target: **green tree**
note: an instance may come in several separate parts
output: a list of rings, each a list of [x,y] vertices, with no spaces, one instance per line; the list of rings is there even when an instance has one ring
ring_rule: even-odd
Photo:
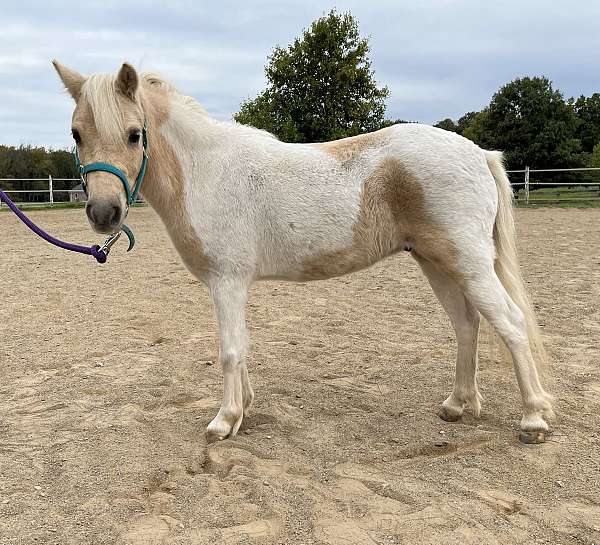
[[[419,123],[415,121],[410,121],[399,119],[391,120],[393,119],[384,119],[379,126],[378,129],[392,126],[398,124]]]
[[[589,165],[591,167],[600,168],[600,143],[599,143],[594,146],[594,147],[592,152],[590,156],[590,160]]]
[[[440,121],[433,126],[449,131],[454,132],[458,132],[458,128],[456,123],[451,119],[447,118]]]
[[[22,146],[17,147],[0,145],[0,178],[11,179],[43,178],[41,181],[22,181],[15,183],[8,181],[0,183],[0,188],[8,190],[47,190],[48,184],[45,180],[50,175],[54,178],[77,178],[78,175],[71,152],[64,150],[48,150],[42,147]],[[47,199],[47,193],[33,193],[31,194],[21,194],[18,199],[27,199],[31,201],[42,201]],[[62,181],[55,181],[54,189],[70,189],[77,183]],[[58,193],[55,198],[59,200],[66,200],[69,196],[65,193]]]
[[[479,112],[469,112],[460,117],[457,122],[449,118],[445,118],[434,125],[436,127],[463,135],[468,128]]]
[[[502,87],[493,97],[489,106],[472,117],[463,134],[484,148],[504,150],[508,167],[514,169],[528,165],[533,168],[578,166],[582,163],[581,142],[576,138],[577,120],[573,108],[566,103],[560,91],[554,90],[551,81],[544,77],[525,77],[514,80]]]
[[[350,13],[339,14],[334,10],[313,22],[303,35],[286,48],[276,47],[270,55],[265,69],[268,85],[266,89],[255,98],[244,101],[235,117],[236,121],[270,131],[282,140],[290,142],[314,142],[330,140],[376,130],[384,124],[385,100],[389,92],[387,87],[378,87],[368,56],[369,50],[368,40],[360,37],[357,22]]]
[[[456,124],[457,132],[462,135],[466,132],[468,128],[479,112],[468,112],[458,119]]]
[[[49,150],[48,152],[50,161],[52,162],[53,168],[53,176],[60,178],[78,178],[79,174],[77,170],[72,152],[67,150]]]
[[[583,151],[590,154],[594,148],[600,141],[600,93],[594,93],[591,97],[580,96],[577,100],[572,102],[575,113],[579,121],[576,133],[577,137],[580,139]]]

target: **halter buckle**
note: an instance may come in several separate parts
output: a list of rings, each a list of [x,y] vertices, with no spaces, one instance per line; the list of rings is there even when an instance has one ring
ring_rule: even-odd
[[[84,173],[80,175],[81,181],[82,191],[83,191],[87,200],[88,195],[87,190],[87,184]]]
[[[99,251],[104,253],[107,257],[112,247],[118,240],[122,234],[122,231],[109,235],[105,241],[99,249]]]

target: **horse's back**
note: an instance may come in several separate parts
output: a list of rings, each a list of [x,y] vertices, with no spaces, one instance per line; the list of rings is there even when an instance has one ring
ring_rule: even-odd
[[[227,233],[206,227],[203,236],[219,238],[219,252],[223,255],[223,236],[235,246],[225,249],[231,260],[237,250],[244,255],[258,278],[316,279],[342,275],[365,267],[400,250],[424,248],[431,254],[445,254],[457,230],[463,229],[466,221],[484,223],[491,234],[495,213],[495,187],[482,150],[469,141],[453,133],[418,124],[402,124],[359,136],[318,144],[289,144],[259,135],[246,151],[249,160],[237,164],[222,183],[223,201],[245,203],[227,227]],[[203,244],[210,250],[211,240]],[[231,219],[230,212],[223,212]]]

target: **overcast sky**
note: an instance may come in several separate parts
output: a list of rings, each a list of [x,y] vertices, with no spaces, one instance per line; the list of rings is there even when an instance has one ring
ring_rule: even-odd
[[[0,144],[32,144],[57,147],[70,146],[71,99],[63,92],[50,62],[53,57],[85,74],[116,71],[125,59],[139,68],[159,72],[186,93],[195,97],[215,118],[230,119],[244,98],[253,97],[265,87],[264,68],[267,56],[275,45],[287,45],[317,18],[334,7],[341,11],[351,11],[359,22],[361,34],[370,37],[372,63],[377,81],[390,87],[387,117],[433,123],[447,116],[456,119],[468,111],[482,109],[501,85],[522,75],[547,75],[567,97],[600,91],[600,1],[530,0],[420,0],[352,1],[280,0],[143,2],[118,0],[52,1],[41,2],[0,0]]]

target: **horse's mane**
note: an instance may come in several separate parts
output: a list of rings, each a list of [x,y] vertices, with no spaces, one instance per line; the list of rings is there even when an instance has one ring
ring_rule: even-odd
[[[97,130],[102,138],[115,143],[120,141],[124,132],[124,116],[117,99],[116,78],[115,74],[93,74],[86,79],[81,90],[81,97],[89,106],[92,112]],[[139,75],[141,88],[146,87],[158,88],[167,94],[170,99],[178,102],[196,113],[207,115],[203,107],[193,98],[180,93],[176,87],[157,74],[144,72]],[[136,101],[140,100],[140,93],[138,93]]]
[[[143,85],[145,85],[160,89],[168,95],[170,99],[179,103],[190,110],[204,116],[208,116],[206,110],[192,97],[183,94],[172,84],[157,74],[149,72],[145,72],[140,75]],[[236,126],[238,131],[242,131],[251,138],[256,138],[257,135],[266,138],[278,140],[276,136],[265,130],[237,123],[220,122],[213,119],[212,123],[225,123],[231,126]]]
[[[110,142],[117,143],[121,141],[125,130],[123,112],[119,106],[118,95],[116,88],[116,74],[93,74],[86,79],[81,90],[82,99],[88,104],[91,109],[95,124],[101,138]],[[206,110],[192,97],[183,94],[172,84],[157,74],[149,72],[144,72],[139,75],[141,89],[150,88],[164,92],[170,100],[178,103],[192,112],[208,117]],[[277,140],[275,136],[264,130],[234,123],[238,130],[245,132],[250,139],[259,136]],[[138,102],[142,93],[138,93],[136,98]]]
[[[192,97],[183,94],[172,84],[165,79],[155,73],[149,72],[140,73],[140,78],[143,85],[161,89],[173,100],[187,107],[187,108],[203,115],[207,115],[206,110]]]

